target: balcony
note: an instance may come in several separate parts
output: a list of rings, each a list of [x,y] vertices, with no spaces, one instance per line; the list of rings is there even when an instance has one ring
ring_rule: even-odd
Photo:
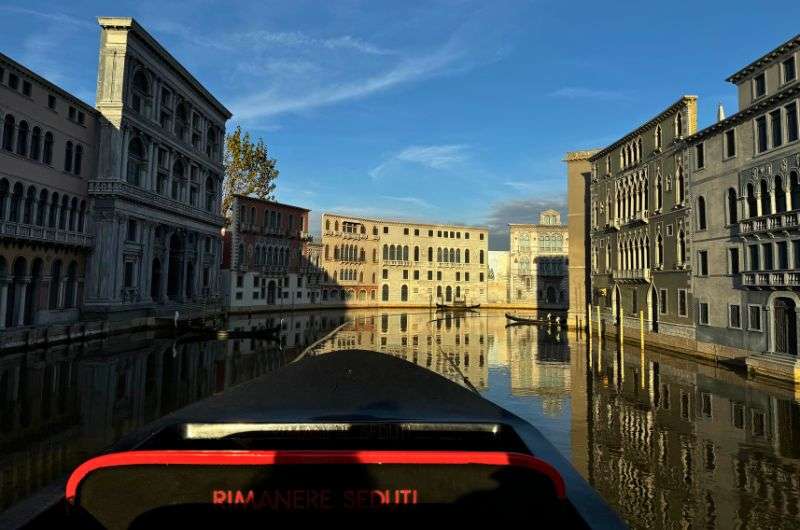
[[[42,243],[49,243],[80,247],[91,247],[92,243],[92,237],[87,234],[63,229],[45,227],[15,222],[0,220],[0,236]]]
[[[744,236],[752,235],[759,240],[761,235],[766,235],[771,231],[780,231],[797,230],[800,219],[800,212],[792,211],[767,215],[743,220],[739,222],[739,233]]]
[[[613,280],[625,283],[649,283],[651,280],[651,270],[649,269],[616,270],[613,271],[612,276]]]
[[[796,288],[800,288],[800,272],[796,271],[781,270],[779,271],[751,272],[741,273],[742,285],[747,288],[761,290],[761,289]]]
[[[643,224],[649,224],[649,212],[646,210],[643,211],[637,212],[630,218],[626,220],[626,226],[630,225]]]

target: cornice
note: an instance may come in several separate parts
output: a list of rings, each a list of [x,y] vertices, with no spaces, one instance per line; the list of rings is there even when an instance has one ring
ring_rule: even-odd
[[[781,56],[800,47],[800,33],[749,64],[728,77],[726,81],[737,84],[745,77]]]
[[[564,162],[589,160],[591,156],[597,153],[601,149],[596,149],[584,150],[567,152],[563,160]]]

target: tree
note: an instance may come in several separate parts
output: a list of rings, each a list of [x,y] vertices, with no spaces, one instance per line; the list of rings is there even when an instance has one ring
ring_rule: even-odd
[[[279,174],[276,165],[276,160],[269,158],[267,147],[260,137],[256,143],[252,141],[249,133],[242,133],[241,126],[237,126],[235,130],[226,136],[224,162],[225,172],[222,211],[225,216],[231,218],[230,210],[235,194],[245,195],[262,199],[274,200],[275,182]]]

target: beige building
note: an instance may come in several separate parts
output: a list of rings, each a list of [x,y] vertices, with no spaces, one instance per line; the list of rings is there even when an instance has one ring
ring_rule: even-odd
[[[509,259],[510,255],[509,251],[488,251],[489,265],[487,288],[487,303],[492,304],[503,305],[507,303],[509,298]]]
[[[487,302],[488,252],[488,228],[359,218],[327,213],[322,216],[323,267],[327,274],[322,287],[321,301],[391,305],[409,305],[426,306],[463,300],[469,303],[483,303]]]
[[[509,270],[509,302],[516,304],[525,304],[533,307],[558,310],[568,308],[567,259],[569,239],[567,226],[562,224],[560,213],[555,210],[547,210],[541,213],[538,224],[509,224],[510,247]]]

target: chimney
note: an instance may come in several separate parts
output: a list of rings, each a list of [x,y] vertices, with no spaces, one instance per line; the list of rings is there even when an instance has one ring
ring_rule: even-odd
[[[723,121],[725,118],[725,112],[722,103],[718,103],[717,114],[717,121]]]

